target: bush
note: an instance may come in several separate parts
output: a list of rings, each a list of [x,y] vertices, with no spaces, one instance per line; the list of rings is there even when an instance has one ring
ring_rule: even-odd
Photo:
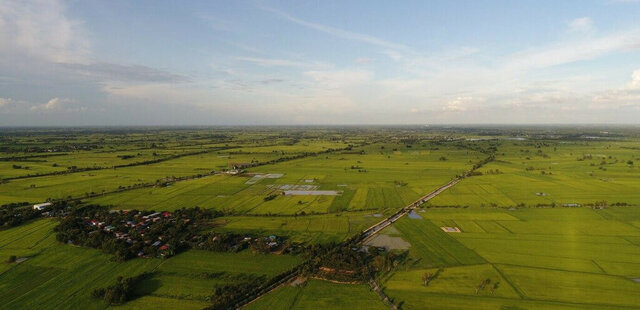
[[[274,199],[279,195],[275,194],[272,194],[263,198],[264,201],[269,201]]]
[[[11,255],[7,261],[8,263],[12,263],[16,262],[17,258],[15,255]]]

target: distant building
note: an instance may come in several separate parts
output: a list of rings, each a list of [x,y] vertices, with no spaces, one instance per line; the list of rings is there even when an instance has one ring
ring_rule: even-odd
[[[253,166],[253,164],[251,163],[231,163],[229,164],[233,170],[240,170],[248,168]]]
[[[52,203],[48,202],[46,203],[37,204],[33,205],[33,209],[36,210],[43,210],[48,207],[52,205]]]

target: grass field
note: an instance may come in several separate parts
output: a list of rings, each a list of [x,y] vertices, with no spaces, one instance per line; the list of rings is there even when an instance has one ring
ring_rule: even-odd
[[[39,220],[32,223],[0,232],[0,253],[4,256],[13,255],[29,258],[23,263],[7,265],[4,258],[2,264],[5,270],[0,274],[0,304],[7,309],[26,309],[30,308],[49,309],[103,309],[108,306],[104,303],[90,298],[90,291],[96,288],[109,285],[119,276],[136,274],[146,271],[150,271],[159,265],[161,261],[156,259],[138,260],[133,260],[122,263],[111,262],[109,255],[94,250],[65,245],[57,245],[52,231],[53,221],[47,220]]]
[[[265,154],[243,154],[226,157],[217,153],[202,154],[187,156],[149,165],[80,172],[63,175],[47,176],[14,180],[8,182],[0,186],[0,204],[23,201],[36,202],[42,202],[48,198],[59,199],[70,196],[81,198],[87,193],[98,193],[117,190],[120,186],[127,187],[135,184],[154,183],[158,180],[169,177],[174,177],[188,176],[207,173],[211,171],[230,168],[228,164],[236,161],[245,162],[266,160],[277,158],[277,155]]]
[[[409,148],[388,144],[377,144],[363,148],[364,155],[341,152],[306,158],[248,169],[250,173],[283,174],[280,178],[260,180],[254,183],[250,181],[253,176],[214,176],[176,183],[167,188],[145,188],[94,198],[90,202],[116,206],[122,209],[171,209],[196,205],[212,208],[230,210],[241,213],[285,215],[323,213],[344,211],[371,210],[380,213],[407,205],[425,193],[434,189],[470,167],[470,162],[480,160],[482,154],[453,147],[441,147],[436,150],[431,146]],[[264,201],[264,197],[277,192],[282,185],[312,185],[321,190],[335,190],[341,193],[337,196],[290,196],[278,195],[274,200]],[[439,160],[446,155],[447,161]]]
[[[514,206],[518,204],[533,205],[554,203],[558,205],[575,203],[586,204],[604,200],[610,203],[625,203],[633,205],[640,205],[640,196],[636,194],[640,189],[640,165],[629,164],[637,155],[638,143],[634,141],[624,142],[571,142],[563,141],[542,143],[504,142],[499,146],[495,161],[486,165],[480,170],[484,174],[466,179],[450,190],[430,201],[429,205],[461,205],[478,206],[483,205]]]
[[[70,167],[109,167],[217,148],[207,153],[180,157],[153,164],[11,180],[0,183],[0,203],[84,197],[88,193],[106,194],[83,200],[83,204],[102,204],[118,210],[136,209],[161,211],[196,206],[223,211],[224,215],[205,223],[208,232],[277,236],[305,244],[343,242],[466,171],[492,153],[494,160],[422,206],[417,212],[421,219],[403,217],[382,232],[410,243],[406,257],[394,270],[378,272],[376,279],[387,295],[402,309],[640,309],[640,254],[640,143],[635,135],[605,140],[579,139],[573,133],[566,139],[546,138],[515,140],[488,132],[462,133],[458,129],[436,133],[401,129],[372,131],[358,130],[244,128],[200,130],[143,130],[120,133],[46,132],[42,135],[4,136],[0,143],[0,179],[66,170]],[[45,309],[201,309],[211,305],[208,299],[217,286],[262,282],[301,263],[304,256],[253,254],[249,249],[235,254],[188,250],[168,259],[135,259],[115,263],[111,255],[95,250],[55,242],[56,219],[37,219],[12,228],[0,228],[0,309],[40,308]],[[367,284],[340,284],[311,279],[299,286],[284,285],[248,305],[249,309],[379,309],[388,308]],[[150,271],[155,273],[136,288],[137,298],[117,307],[89,297],[93,289],[113,284],[117,276],[131,276]],[[162,186],[112,191],[169,177],[191,176],[229,169],[234,164],[264,163],[235,176],[221,173]],[[286,188],[335,191],[337,195],[283,195]],[[426,287],[422,276],[437,274]],[[440,227],[457,227],[461,232],[444,232]],[[23,262],[5,263],[13,254]],[[562,207],[566,204],[580,204],[580,207]],[[590,208],[591,203],[607,208]]]
[[[60,244],[56,242],[52,229],[55,224],[53,220],[39,220],[28,224],[0,232],[0,254],[2,261],[0,269],[0,309],[25,309],[29,308],[50,309],[104,309],[108,306],[104,302],[92,299],[89,293],[94,289],[111,285],[118,276],[132,276],[143,272],[156,271],[152,278],[141,283],[140,293],[145,295],[122,308],[147,309],[156,309],[154,300],[164,300],[168,308],[172,305],[178,305],[182,308],[200,309],[207,305],[206,299],[216,286],[245,281],[262,277],[269,277],[295,266],[299,261],[298,257],[283,255],[255,255],[247,251],[236,253],[216,253],[204,251],[191,250],[166,260],[154,259],[134,259],[121,263],[113,262],[110,255],[95,250]],[[10,264],[3,262],[11,255],[28,258],[25,262]],[[212,274],[216,276],[203,277],[204,274]]]
[[[283,286],[257,300],[246,308],[251,310],[264,309],[386,309],[388,308],[368,286],[364,284],[336,284],[319,280],[311,279],[299,287],[294,287],[289,285]]]
[[[640,229],[633,225],[640,216],[640,209],[633,207],[613,207],[603,210],[584,208],[530,208],[511,210],[486,208],[431,208],[420,214],[423,220],[404,218],[393,225],[396,234],[411,243],[409,260],[405,267],[382,277],[386,293],[397,302],[402,302],[405,309],[493,309],[512,306],[522,309],[631,309],[640,307],[640,284],[632,280],[640,277],[640,248],[636,242]],[[437,277],[426,287],[421,279],[426,272],[435,273],[434,266],[443,268]],[[498,283],[493,294],[486,288],[476,293],[475,288],[485,279],[491,279],[490,287]],[[462,233],[443,233],[440,226],[454,226],[461,229]],[[430,301],[426,307],[420,299]]]
[[[242,216],[222,217],[214,221],[215,226],[214,231],[243,233],[249,233],[261,235],[275,234],[289,237],[291,241],[298,242],[323,243],[333,241],[341,241],[362,231],[380,220],[366,212],[347,212],[340,214],[319,215],[301,216],[296,217],[290,216],[268,217]]]

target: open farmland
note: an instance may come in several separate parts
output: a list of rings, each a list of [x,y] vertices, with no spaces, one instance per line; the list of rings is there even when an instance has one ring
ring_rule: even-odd
[[[466,179],[455,187],[429,202],[430,205],[511,206],[522,204],[530,206],[541,204],[551,205],[578,204],[590,204],[605,201],[610,204],[621,203],[632,205],[640,205],[640,196],[636,194],[640,189],[640,165],[634,164],[634,160],[640,156],[638,152],[639,143],[634,141],[512,141],[500,141],[495,160],[478,171],[483,174]]]
[[[104,191],[109,192],[121,190],[144,185],[153,185],[157,182],[175,177],[184,177],[202,175],[229,168],[232,163],[237,162],[246,163],[267,161],[279,158],[279,154],[230,154],[226,152],[212,152],[202,154],[192,155],[152,164],[119,168],[76,172],[67,174],[18,179],[9,181],[0,188],[0,202],[4,203],[24,201],[37,202],[43,201],[49,198],[54,199],[61,199],[69,197],[82,198],[91,194],[100,194]]]
[[[215,220],[214,224],[214,231],[229,232],[255,233],[262,234],[269,232],[290,237],[292,241],[317,243],[324,243],[332,241],[338,242],[356,234],[379,221],[379,219],[366,212],[347,212],[349,213],[336,214],[301,216],[281,216],[275,217],[253,216],[235,216],[223,217]]]
[[[420,214],[424,219],[403,219],[395,224],[394,233],[411,243],[406,267],[382,276],[386,293],[397,302],[402,302],[407,309],[424,308],[422,300],[429,300],[428,309],[473,309],[515,306],[527,309],[615,309],[640,307],[640,285],[632,279],[640,278],[640,247],[634,242],[640,233],[640,227],[634,226],[640,215],[639,209],[632,207],[614,207],[604,210],[596,210],[585,208],[528,208],[512,209],[486,208],[431,208]],[[458,226],[462,233],[446,233],[437,228],[445,226]],[[438,274],[427,286],[422,282],[424,273]],[[485,287],[476,292],[478,285],[487,278],[491,280]],[[431,226],[428,234],[423,230]],[[425,227],[421,232],[418,227]]]
[[[52,220],[40,220],[32,223],[0,232],[0,255],[7,257],[12,254],[28,260],[14,265],[1,264],[0,273],[0,297],[3,307],[14,308],[28,308],[37,306],[41,309],[75,308],[80,309],[105,309],[109,305],[90,299],[90,290],[110,284],[116,277],[154,271],[153,277],[141,283],[138,289],[144,296],[130,306],[153,299],[164,300],[174,305],[186,302],[183,307],[199,309],[207,305],[206,301],[213,288],[231,283],[249,281],[272,276],[294,266],[298,261],[298,257],[283,255],[254,255],[247,251],[236,253],[215,253],[193,250],[164,261],[160,259],[136,259],[121,263],[113,262],[108,255],[98,251],[74,246],[57,244],[52,229],[55,224]]]
[[[248,303],[247,309],[388,309],[382,295],[402,309],[633,309],[640,307],[640,202],[638,198],[637,138],[597,141],[581,139],[535,138],[513,140],[507,133],[487,137],[465,132],[418,130],[410,132],[391,130],[350,131],[273,129],[249,131],[173,131],[81,134],[66,139],[55,131],[15,140],[3,150],[0,219],[0,303],[7,308],[32,308],[43,303],[48,308],[109,309],[175,309],[232,308]],[[460,181],[367,240],[357,239],[366,230],[451,180]],[[130,278],[146,275],[133,285],[125,303],[115,303],[91,296],[118,283],[118,277]],[[50,200],[57,207],[32,213],[32,204]],[[118,219],[105,224],[94,208]],[[206,210],[201,217],[190,217],[190,210]],[[63,223],[68,237],[58,240]],[[140,250],[118,251],[140,243]],[[27,175],[39,169],[44,176]],[[381,290],[369,282],[373,278]]]
[[[329,309],[387,309],[387,307],[379,298],[367,285],[359,284],[336,284],[319,280],[311,279],[306,282],[298,286],[284,286],[256,301],[252,304],[248,305],[246,309],[316,309],[320,308]]]
[[[386,144],[371,145],[349,151],[341,151],[246,169],[247,175],[232,176],[214,176],[196,180],[177,183],[165,188],[140,189],[97,198],[91,201],[121,208],[153,209],[160,204],[175,207],[198,205],[210,208],[227,209],[240,213],[281,215],[331,213],[343,211],[371,210],[381,213],[401,207],[418,198],[421,194],[429,191],[448,181],[454,176],[460,174],[470,167],[471,163],[484,157],[481,153],[447,145],[438,145],[427,143],[409,148],[400,144]],[[280,195],[280,189],[286,186],[312,186],[320,190],[330,190],[338,192],[337,196],[311,195]],[[265,178],[255,181],[251,178],[256,174],[277,174],[283,176],[276,178]],[[272,200],[266,201],[261,199],[274,193],[279,195]],[[254,153],[242,154],[246,157]]]

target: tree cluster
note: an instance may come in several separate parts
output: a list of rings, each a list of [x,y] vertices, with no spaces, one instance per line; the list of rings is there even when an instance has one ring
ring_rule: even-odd
[[[44,210],[37,210],[32,208],[30,203],[26,202],[21,202],[19,203],[13,203],[2,205],[0,208],[0,229],[17,226],[30,220],[40,217],[44,214],[48,214],[53,215],[62,211],[67,207],[67,204],[63,202],[54,202],[53,205],[48,207]]]
[[[117,278],[116,283],[105,288],[99,288],[92,291],[91,296],[97,299],[102,299],[108,303],[116,305],[125,303],[127,301],[133,299],[136,286],[141,281],[150,277],[151,273],[144,273],[137,276],[125,278],[121,276]]]
[[[100,249],[108,253],[114,254],[116,260],[123,261],[137,256],[152,257],[169,257],[189,247],[189,241],[198,234],[198,221],[211,219],[223,215],[219,212],[200,208],[179,209],[173,212],[133,211],[126,212],[122,211],[110,212],[106,207],[93,205],[76,210],[61,220],[60,224],[55,228],[57,241],[69,243]]]

